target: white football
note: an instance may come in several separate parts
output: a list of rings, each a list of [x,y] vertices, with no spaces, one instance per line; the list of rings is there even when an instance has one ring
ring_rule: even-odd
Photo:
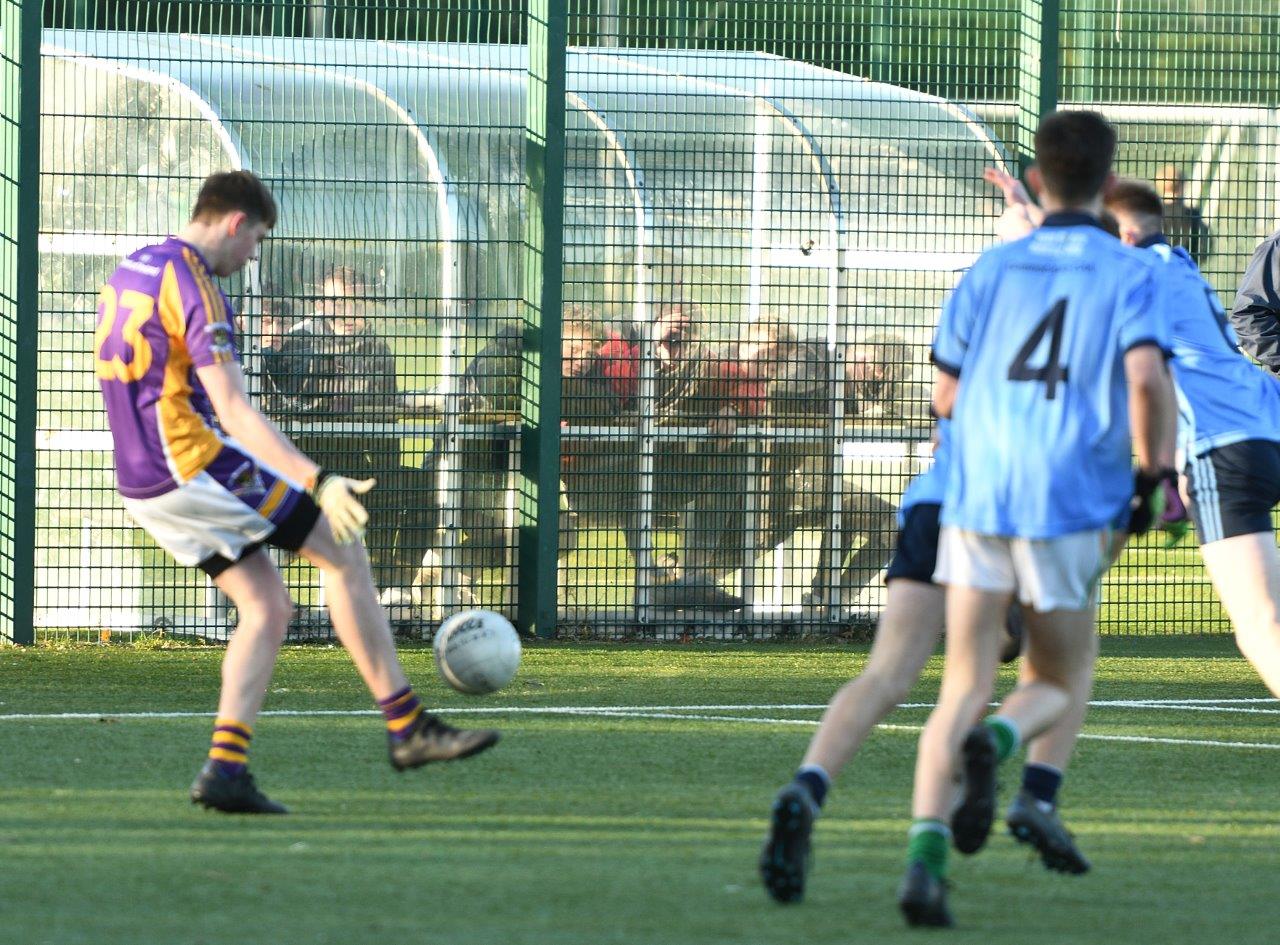
[[[468,610],[453,614],[441,624],[434,637],[433,646],[437,669],[446,683],[459,692],[470,694],[484,694],[498,691],[514,678],[520,662],[521,646],[517,631],[505,617],[489,610]]]

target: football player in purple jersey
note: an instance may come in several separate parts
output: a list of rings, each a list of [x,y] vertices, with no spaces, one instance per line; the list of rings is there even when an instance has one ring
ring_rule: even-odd
[[[259,792],[246,766],[249,741],[294,607],[289,592],[264,544],[302,555],[323,572],[330,614],[336,633],[386,716],[391,764],[398,770],[475,754],[498,741],[497,731],[455,729],[423,710],[397,658],[386,615],[379,603],[362,537],[367,514],[359,498],[375,485],[374,479],[355,481],[325,470],[302,453],[248,400],[229,301],[213,279],[234,274],[252,260],[277,217],[276,203],[266,186],[249,171],[214,173],[202,185],[189,224],[162,243],[140,249],[122,261],[100,293],[94,344],[96,369],[113,438],[118,488],[127,511],[177,562],[202,569],[235,606],[239,620],[223,658],[221,691],[209,757],[190,790],[193,803],[234,813],[285,813],[285,808]]]

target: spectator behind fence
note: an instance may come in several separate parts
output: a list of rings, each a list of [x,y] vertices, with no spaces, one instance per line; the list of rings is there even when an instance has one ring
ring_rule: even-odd
[[[610,330],[588,306],[569,303],[563,309],[561,327],[562,418],[568,432],[562,444],[562,480],[568,501],[561,517],[561,555],[575,546],[574,528],[579,507],[606,519],[618,520],[629,537],[635,535],[635,444],[594,437],[573,438],[572,427],[614,426],[633,414],[638,382],[637,347],[618,332]],[[503,517],[509,445],[507,438],[463,440],[457,464],[468,485],[460,497],[461,563],[467,579],[474,581],[479,570],[503,565],[508,543]],[[463,414],[518,414],[523,332],[517,324],[501,326],[492,338],[468,361],[460,383]]]
[[[784,320],[767,316],[748,327],[741,341],[720,347],[700,340],[701,311],[687,300],[665,303],[656,314],[655,418],[661,426],[706,427],[713,439],[660,439],[655,446],[653,493],[654,528],[680,528],[681,548],[658,556],[654,603],[664,608],[740,609],[744,600],[717,585],[744,565],[747,530],[744,497],[751,486],[748,444],[733,433],[761,422],[820,425],[831,414],[830,356],[823,342],[800,342]],[[561,554],[575,547],[578,524],[611,522],[619,526],[635,561],[647,543],[640,527],[640,451],[634,438],[591,436],[603,427],[634,427],[639,417],[639,334],[611,329],[587,306],[567,305],[562,322],[562,482],[566,500],[561,519]],[[767,551],[803,527],[823,530],[820,558],[809,589],[810,598],[824,599],[831,573],[830,525],[836,479],[825,443],[762,443],[755,487],[758,513],[751,557]],[[506,547],[501,516],[507,443],[496,440],[464,444],[463,468],[471,487],[462,495],[463,567],[474,577],[476,569],[500,565]],[[882,566],[894,528],[892,506],[876,495],[846,486],[841,476],[841,591],[858,589]],[[516,410],[521,339],[517,325],[503,328],[469,363],[461,380],[465,411],[508,412]],[[903,343],[888,336],[864,345],[861,360],[844,389],[846,417],[858,412],[852,393],[859,384],[871,403],[889,403],[902,371],[879,363]]]
[[[639,523],[639,451],[634,439],[591,436],[592,428],[635,425],[638,415],[640,333],[611,329],[590,307],[572,302],[564,307],[561,326],[562,398],[563,437],[561,466],[564,497],[561,518],[560,554],[574,549],[580,514],[595,523],[612,522],[622,529],[628,549],[638,561],[644,540]],[[495,439],[464,443],[461,464],[471,486],[462,497],[462,566],[473,578],[477,569],[500,566],[506,545],[501,511],[507,461],[507,440]],[[522,340],[519,325],[506,325],[469,361],[460,384],[465,413],[518,413]],[[685,301],[664,304],[657,310],[657,410],[661,416],[665,402],[681,398],[696,382],[686,369],[701,349],[693,341],[697,309]],[[683,463],[671,453],[684,444],[662,443],[655,459],[655,510],[661,516],[674,514],[677,492],[687,504],[691,494]]]
[[[1158,169],[1155,182],[1164,206],[1164,235],[1172,245],[1184,247],[1199,267],[1203,267],[1212,250],[1210,228],[1203,218],[1199,208],[1188,203],[1185,198],[1186,175],[1177,165],[1169,164]]]
[[[858,415],[864,419],[886,419],[899,418],[906,412],[907,386],[913,367],[910,346],[900,337],[888,332],[877,332],[870,335],[866,341],[849,345],[845,362],[846,376],[852,387],[850,395],[858,406]]]
[[[313,313],[287,326],[278,313],[264,314],[262,355],[273,411],[284,419],[305,421],[309,429],[300,430],[295,438],[300,448],[323,466],[355,478],[377,478],[380,487],[369,496],[368,550],[377,583],[382,589],[383,604],[402,604],[436,528],[434,486],[430,472],[405,467],[402,462],[400,433],[376,431],[379,426],[395,423],[400,414],[417,408],[415,398],[399,393],[395,355],[370,322],[370,283],[351,266],[329,267],[320,282]]]
[[[1257,247],[1243,276],[1230,316],[1241,346],[1273,374],[1280,376],[1280,230],[1269,236]]]
[[[693,589],[724,578],[808,527],[822,533],[816,566],[804,598],[807,603],[826,601],[833,569],[839,574],[838,597],[851,598],[886,561],[894,528],[893,506],[873,493],[851,487],[835,469],[831,444],[822,438],[825,423],[832,414],[831,358],[825,341],[799,341],[793,329],[781,318],[764,316],[748,326],[728,360],[712,371],[721,378],[711,428],[718,438],[699,445],[695,494],[684,531],[684,573],[666,594],[678,602],[677,587],[689,587],[682,597],[694,599]],[[861,408],[854,394],[859,390],[882,411],[893,399],[901,371],[880,363],[889,354],[885,344],[867,342],[858,358],[846,359],[846,382],[839,391],[844,417],[853,419]],[[736,434],[745,426],[769,423],[775,428],[809,427],[817,438],[808,440],[768,439],[756,445]],[[840,495],[839,533],[832,542],[831,526],[837,489]],[[756,507],[755,531],[749,535],[748,501]],[[753,484],[751,474],[753,449],[757,476]]]

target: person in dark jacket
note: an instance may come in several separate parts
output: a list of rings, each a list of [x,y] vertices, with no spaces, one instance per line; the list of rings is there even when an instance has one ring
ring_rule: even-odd
[[[1269,371],[1280,377],[1280,230],[1270,236],[1257,247],[1243,277],[1230,314],[1240,345]]]
[[[414,397],[399,392],[395,356],[385,340],[377,333],[370,318],[368,281],[351,266],[330,267],[320,281],[314,312],[286,327],[280,318],[264,318],[262,358],[272,413],[286,422],[303,421],[309,429],[300,430],[294,438],[301,449],[325,467],[357,479],[376,478],[380,487],[370,495],[367,543],[375,578],[386,604],[407,593],[436,528],[434,485],[430,472],[409,468],[402,463],[400,434],[375,430],[416,409]],[[376,428],[365,433],[360,427]]]

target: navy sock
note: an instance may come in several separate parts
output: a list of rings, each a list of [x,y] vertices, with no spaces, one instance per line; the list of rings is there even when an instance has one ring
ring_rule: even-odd
[[[806,765],[801,767],[795,776],[795,780],[802,783],[808,788],[818,807],[822,807],[830,785],[830,777],[823,768],[817,765]]]
[[[1056,802],[1056,796],[1063,779],[1063,773],[1052,766],[1036,763],[1029,763],[1024,768],[1023,772],[1022,787],[1038,801],[1053,806]]]

